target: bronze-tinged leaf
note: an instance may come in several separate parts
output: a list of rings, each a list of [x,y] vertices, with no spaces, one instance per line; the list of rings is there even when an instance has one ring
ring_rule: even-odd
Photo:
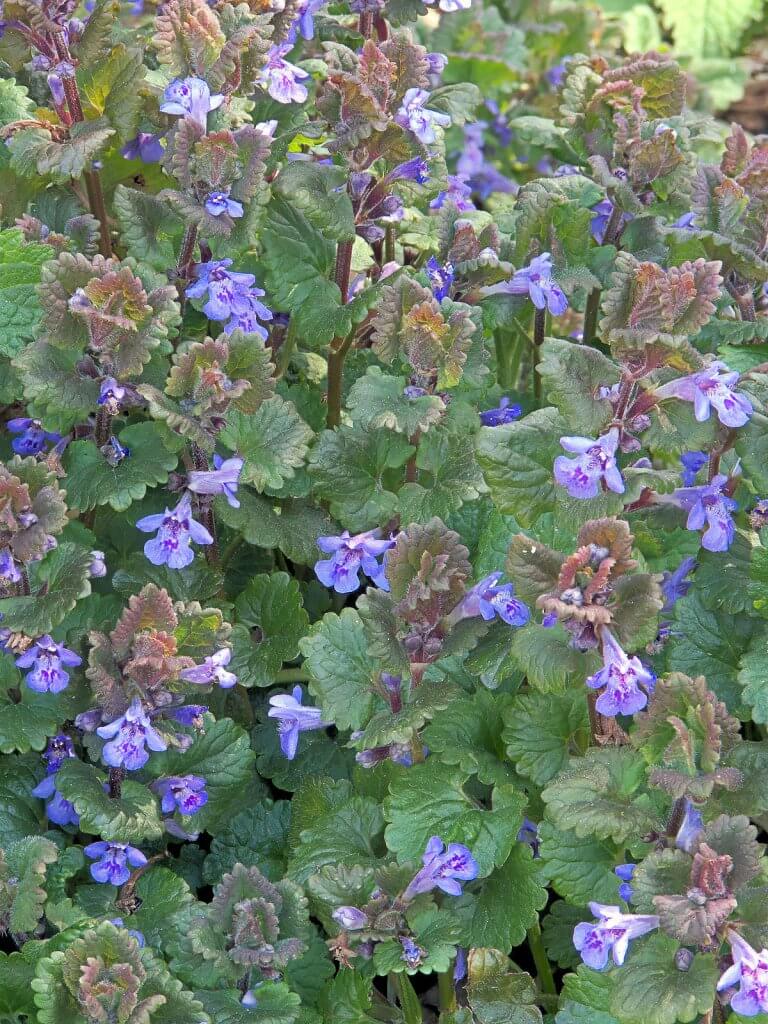
[[[205,0],[169,0],[163,7],[155,22],[155,34],[152,41],[159,63],[168,66],[171,77],[185,77],[189,75],[205,78],[207,71],[220,54],[225,42],[225,37],[216,14]]]
[[[131,596],[128,604],[110,635],[110,639],[119,658],[126,657],[137,634],[145,630],[160,631],[172,634],[177,627],[178,620],[171,597],[166,590],[160,588],[153,584],[147,584],[140,593]]]

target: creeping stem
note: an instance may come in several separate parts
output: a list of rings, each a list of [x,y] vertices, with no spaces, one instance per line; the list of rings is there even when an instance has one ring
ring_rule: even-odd
[[[329,429],[337,427],[340,422],[343,363],[354,339],[354,330],[346,337],[335,337],[330,344],[327,365],[327,411],[326,424]],[[335,272],[335,281],[340,290],[342,303],[346,303],[348,296],[353,240],[347,240],[338,242]]]
[[[543,993],[556,996],[557,990],[550,963],[543,945],[541,929],[538,921],[527,930],[528,944],[536,967],[539,986]]]

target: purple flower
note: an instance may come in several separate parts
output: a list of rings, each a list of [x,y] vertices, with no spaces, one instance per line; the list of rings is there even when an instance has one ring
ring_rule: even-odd
[[[266,341],[268,335],[266,329],[257,321],[273,319],[273,313],[257,299],[266,293],[255,285],[255,277],[251,274],[232,272],[227,269],[233,263],[229,258],[197,264],[194,270],[196,281],[186,288],[185,296],[195,299],[208,297],[202,311],[211,320],[228,321],[224,329],[227,334],[238,328],[248,333],[256,333]]]
[[[522,842],[529,846],[533,853],[534,858],[539,858],[540,842],[537,824],[526,817],[523,821],[517,835],[517,841]]]
[[[419,88],[411,88],[406,91],[400,107],[395,116],[395,120],[400,126],[410,130],[425,145],[431,145],[436,141],[435,126],[446,127],[450,126],[451,120],[449,116],[425,107],[430,95],[426,90]]]
[[[446,847],[440,836],[432,836],[428,841],[423,858],[423,866],[412,879],[403,894],[403,900],[409,900],[421,893],[425,893],[437,888],[450,895],[459,896],[462,892],[461,881],[474,880],[478,875],[479,867],[470,850],[464,845],[457,843],[451,843]]]
[[[229,190],[225,191],[214,191],[208,194],[204,204],[206,210],[211,216],[218,217],[225,213],[232,218],[237,219],[242,217],[244,213],[242,205],[229,197]]]
[[[695,451],[683,452],[679,459],[683,467],[682,476],[682,480],[685,487],[689,487],[694,486],[697,474],[706,464],[708,460],[708,456],[705,452]]]
[[[656,679],[655,673],[644,667],[636,656],[629,658],[609,629],[602,627],[602,651],[604,666],[586,680],[586,685],[593,689],[606,688],[596,701],[596,709],[604,716],[631,715],[645,707],[648,701],[647,691],[652,692]]]
[[[510,400],[507,396],[503,396],[500,401],[498,407],[492,408],[484,411],[479,414],[482,425],[488,427],[497,427],[511,422],[519,418],[522,414],[522,409],[520,405],[516,404],[510,404]]]
[[[172,710],[171,715],[174,720],[183,725],[188,726],[197,726],[201,723],[202,717],[208,710],[208,706],[198,705],[185,705]]]
[[[636,868],[635,864],[628,863],[616,866],[614,872],[621,881],[618,890],[619,897],[626,902],[631,902],[633,891],[630,883],[633,877]]]
[[[435,299],[439,302],[449,294],[454,278],[453,266],[449,263],[441,265],[435,257],[431,256],[426,263],[425,268]]]
[[[459,982],[463,981],[467,974],[468,962],[467,953],[467,949],[463,947],[458,947],[456,951],[456,959],[453,974],[453,980],[454,984],[458,984]]]
[[[394,544],[394,540],[382,539],[379,530],[372,530],[351,537],[346,529],[340,536],[318,536],[316,543],[321,551],[332,555],[331,559],[321,559],[316,562],[314,568],[316,575],[324,585],[342,594],[351,593],[360,588],[359,570],[361,570],[382,590],[389,591],[389,584],[385,575],[385,560],[378,561]]]
[[[189,474],[187,487],[196,494],[224,495],[229,505],[234,508],[240,508],[240,503],[236,496],[239,480],[245,460],[237,455],[224,460],[219,454],[213,454],[214,471],[194,471]]]
[[[421,185],[426,184],[429,180],[429,170],[427,162],[422,157],[415,157],[410,160],[397,165],[392,171],[387,174],[383,180],[386,184],[391,184],[399,180],[409,180]]]
[[[158,531],[156,537],[146,542],[144,546],[144,554],[154,566],[166,564],[172,569],[179,569],[188,566],[194,559],[194,553],[191,547],[191,541],[205,546],[214,542],[208,530],[192,518],[190,494],[186,493],[173,511],[166,508],[164,513],[145,516],[136,523],[136,527],[143,532]]]
[[[635,915],[622,913],[619,907],[603,905],[592,901],[588,906],[598,920],[592,923],[581,923],[576,926],[573,933],[573,944],[580,953],[585,964],[596,970],[603,970],[607,965],[611,953],[614,962],[618,967],[624,963],[629,943],[633,939],[644,935],[658,927],[660,919],[654,915]]]
[[[126,143],[120,151],[123,157],[130,160],[140,160],[145,163],[153,163],[158,162],[164,157],[164,149],[160,141],[160,136],[150,133],[140,132],[132,139]]]
[[[685,596],[688,592],[692,584],[686,577],[696,569],[697,564],[694,558],[688,556],[682,560],[677,569],[671,572],[664,571],[661,586],[665,601],[662,612],[667,613],[671,611],[677,600]]]
[[[229,648],[223,648],[210,656],[205,658],[202,664],[185,669],[180,674],[180,678],[185,681],[201,685],[211,685],[217,683],[224,689],[232,688],[237,682],[237,676],[224,667],[230,663],[232,653]]]
[[[614,205],[609,199],[605,199],[594,205],[592,209],[594,215],[591,222],[591,232],[593,237],[598,244],[602,245],[605,239],[605,232],[609,221],[613,213]],[[619,222],[619,231],[630,221],[633,219],[633,215],[626,213],[622,213]]]
[[[692,211],[684,214],[672,223],[670,227],[686,230],[694,230],[695,228],[696,213]]]
[[[409,968],[414,969],[418,968],[424,961],[427,955],[427,951],[422,948],[410,937],[400,935],[399,940],[403,948],[403,952],[400,959],[404,961]]]
[[[83,852],[88,857],[97,861],[90,868],[91,874],[95,881],[120,886],[127,882],[131,875],[131,871],[127,864],[137,867],[145,866],[148,862],[145,856],[140,850],[125,843],[114,843],[103,841],[97,841],[85,847]]]
[[[705,369],[662,385],[655,393],[655,397],[660,401],[670,398],[676,398],[693,403],[695,417],[698,422],[708,421],[712,406],[717,413],[719,420],[723,425],[733,428],[741,427],[749,420],[753,411],[751,403],[747,396],[732,391],[739,379],[739,372],[729,371],[723,362],[715,360]]]
[[[283,44],[279,46],[272,46],[269,52],[266,66],[262,70],[258,81],[261,86],[266,89],[271,97],[278,102],[285,104],[294,102],[301,103],[307,99],[308,90],[301,82],[310,77],[309,73],[285,60],[284,55],[290,47]]]
[[[497,617],[510,625],[518,627],[525,625],[530,620],[530,612],[527,606],[514,596],[514,585],[510,583],[499,586],[497,584],[502,572],[494,572],[484,578],[469,590],[460,603],[460,618],[467,618],[479,615],[486,621],[490,621]]]
[[[120,405],[126,394],[126,388],[119,383],[114,377],[108,377],[101,383],[99,395],[96,403],[100,406],[105,406],[112,415],[116,415],[120,409]]]
[[[451,13],[458,11],[470,9],[472,0],[439,0],[438,5],[439,9],[444,12]]]
[[[120,917],[116,917],[108,920],[116,927],[125,929],[131,937],[135,939],[140,948],[146,947],[146,939],[141,931],[125,928],[124,920]]]
[[[165,751],[168,745],[152,725],[142,706],[140,699],[136,696],[124,715],[107,725],[95,730],[101,738],[109,740],[104,746],[102,754],[105,764],[114,767],[124,767],[130,771],[138,770],[146,764],[150,757],[144,745],[153,751]]]
[[[11,446],[14,452],[23,456],[33,456],[43,452],[47,443],[55,444],[61,440],[60,433],[45,431],[39,420],[23,417],[9,420],[6,425],[9,432],[22,435],[13,440]]]
[[[353,906],[341,906],[331,914],[332,918],[344,928],[349,931],[364,929],[369,923],[368,917],[364,912]]]
[[[448,64],[448,58],[445,54],[437,52],[427,52],[426,57],[428,65],[428,75],[440,77]]]
[[[166,87],[159,109],[165,113],[186,118],[194,122],[205,132],[207,128],[207,117],[208,113],[219,108],[224,101],[224,96],[220,94],[211,95],[209,86],[202,78],[188,77],[184,79],[176,79]]]
[[[323,721],[321,717],[321,709],[313,707],[306,707],[301,704],[303,693],[301,686],[296,685],[291,694],[278,694],[270,697],[269,702],[271,706],[267,717],[277,719],[281,750],[287,760],[293,760],[296,755],[300,732],[327,728],[330,723]]]
[[[49,820],[60,826],[79,825],[79,817],[72,804],[61,795],[56,788],[55,775],[63,762],[70,758],[75,758],[74,746],[70,738],[63,733],[49,739],[43,759],[46,763],[46,776],[31,792],[33,796],[47,800],[46,811]]]
[[[678,489],[670,497],[670,501],[689,511],[685,528],[698,531],[707,526],[700,543],[707,551],[718,552],[728,550],[734,538],[735,526],[731,513],[738,508],[738,503],[723,492],[728,480],[727,476],[718,473],[708,484],[696,487]]]
[[[15,660],[16,667],[32,669],[25,675],[25,680],[30,689],[39,692],[47,692],[58,693],[67,687],[70,676],[63,666],[79,666],[82,661],[80,656],[54,641],[48,633],[35,641],[26,652]]]
[[[686,799],[684,818],[675,837],[675,846],[689,853],[693,853],[698,843],[699,837],[703,829],[703,819],[701,813],[690,800]]]
[[[528,295],[537,309],[547,308],[552,315],[561,315],[568,307],[568,299],[552,278],[552,264],[551,255],[546,252],[534,258],[528,266],[517,271],[510,280],[484,289],[484,295],[506,294],[519,295]]]
[[[18,583],[22,579],[22,575],[16,564],[11,551],[7,546],[0,549],[0,581],[6,584]]]
[[[544,75],[545,79],[553,89],[559,89],[563,83],[567,74],[568,63],[564,60],[547,70]]]
[[[117,437],[113,435],[109,438],[109,443],[103,446],[99,449],[110,466],[115,467],[131,455],[131,449],[121,444]]]
[[[205,790],[206,782],[205,778],[191,774],[179,777],[170,777],[156,780],[151,786],[161,797],[161,808],[163,813],[170,814],[177,810],[182,814],[187,816],[194,815],[208,802],[208,795]]]
[[[103,551],[91,550],[91,556],[92,560],[89,569],[89,574],[91,578],[100,578],[105,577],[107,573],[107,569],[105,561],[105,555]]]
[[[754,1016],[768,1012],[768,950],[764,948],[758,954],[734,929],[729,929],[727,935],[734,963],[721,976],[717,985],[717,992],[739,984],[739,991],[731,998],[730,1009],[743,1016]]]
[[[314,36],[314,15],[320,11],[328,0],[305,0],[299,8],[297,16],[291,26],[288,38],[289,42],[294,43],[298,32],[304,40],[311,40]]]
[[[573,498],[588,499],[597,496],[602,481],[613,492],[621,494],[625,489],[624,482],[616,462],[615,455],[618,445],[619,433],[616,428],[611,428],[608,432],[595,440],[577,436],[560,438],[560,444],[565,450],[578,455],[574,460],[561,455],[554,460],[554,476],[557,483],[564,487]]]
[[[475,210],[475,206],[471,199],[472,190],[465,178],[459,175],[449,175],[447,176],[448,188],[440,192],[436,198],[429,203],[431,209],[440,209],[446,201],[452,202],[460,213]]]

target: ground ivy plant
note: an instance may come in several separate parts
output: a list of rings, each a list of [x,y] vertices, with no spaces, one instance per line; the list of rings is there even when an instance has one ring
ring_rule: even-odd
[[[164,0],[4,0],[0,57],[0,1021],[15,1024],[731,1024],[768,1014],[768,662],[768,143],[715,116],[726,86],[716,55],[737,53],[760,2],[712,13],[717,47],[692,36],[681,3],[600,5],[567,0]]]

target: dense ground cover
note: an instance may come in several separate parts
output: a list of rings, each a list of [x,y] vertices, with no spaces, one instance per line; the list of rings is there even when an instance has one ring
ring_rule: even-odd
[[[768,145],[720,116],[741,96],[764,25],[761,0],[576,3],[517,0],[203,2],[5,0],[0,41],[0,615],[0,1021],[16,1024],[536,1024],[657,1024],[768,1021],[768,872],[762,841],[768,810]]]

